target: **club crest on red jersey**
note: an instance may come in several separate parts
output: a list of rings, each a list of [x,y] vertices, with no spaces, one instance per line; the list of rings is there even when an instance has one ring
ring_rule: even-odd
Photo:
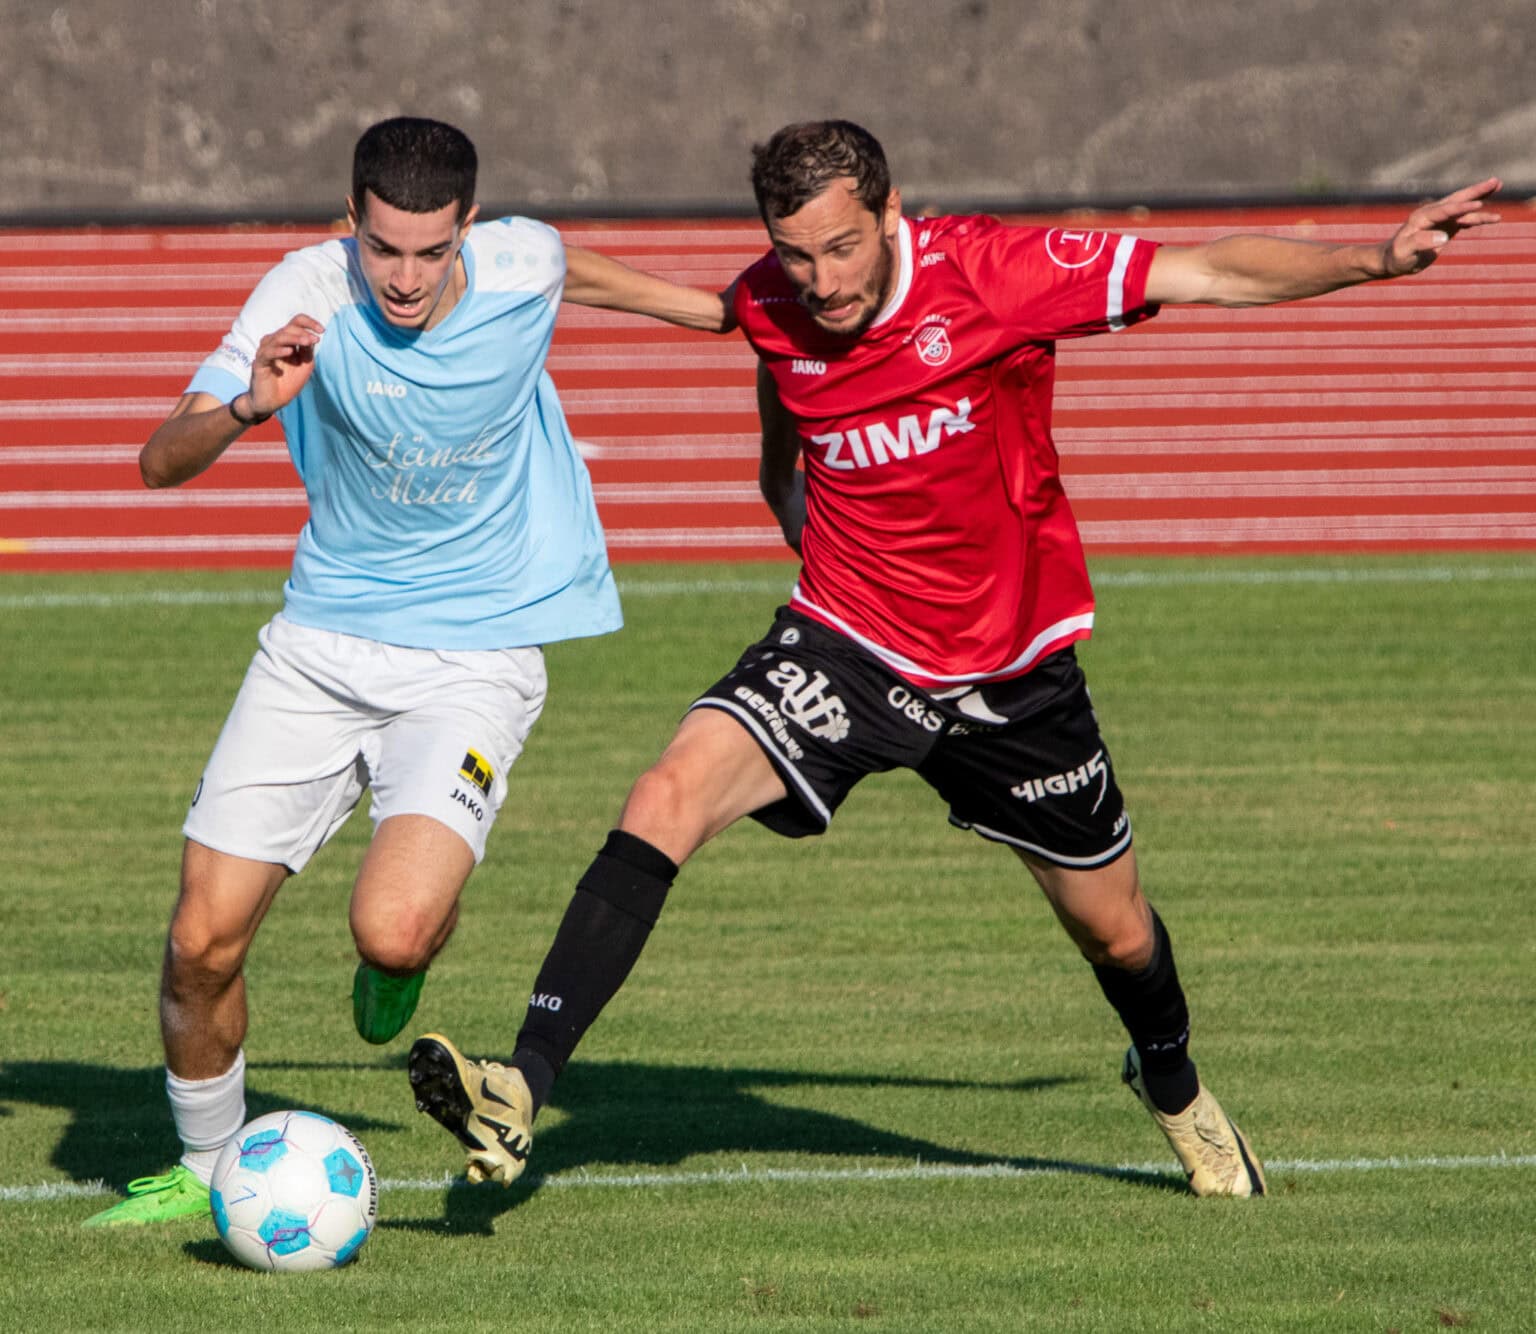
[[[952,353],[952,346],[944,325],[931,324],[918,329],[913,338],[913,342],[922,361],[931,366],[938,366],[946,363]]]
[[[1108,240],[1108,234],[1100,232],[1053,228],[1047,234],[1045,243],[1047,252],[1052,261],[1060,267],[1070,269],[1082,268],[1092,263],[1102,252]]]

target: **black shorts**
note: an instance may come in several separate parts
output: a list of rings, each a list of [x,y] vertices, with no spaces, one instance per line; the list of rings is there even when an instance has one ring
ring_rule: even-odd
[[[781,771],[789,796],[753,814],[765,826],[791,838],[823,833],[843,799],[865,775],[904,767],[915,771],[948,802],[953,823],[1052,863],[1074,868],[1095,868],[1119,858],[1131,845],[1131,828],[1076,657],[1070,647],[1049,656],[1020,678],[935,694],[904,680],[847,638],[787,608],[780,608],[769,634],[746,651],[732,670],[690,706],[727,711],[745,727]]]

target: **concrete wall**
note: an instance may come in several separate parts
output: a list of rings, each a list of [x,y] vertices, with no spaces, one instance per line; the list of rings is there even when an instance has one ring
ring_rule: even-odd
[[[1536,10],[1533,0],[510,0],[271,0],[0,0],[0,216],[331,215],[340,212],[355,135],[374,119],[403,112],[441,116],[469,130],[482,152],[482,201],[555,213],[748,206],[747,147],[786,121],[835,114],[861,121],[882,138],[910,203],[1053,203],[1431,191],[1497,172],[1526,192],[1536,191]]]

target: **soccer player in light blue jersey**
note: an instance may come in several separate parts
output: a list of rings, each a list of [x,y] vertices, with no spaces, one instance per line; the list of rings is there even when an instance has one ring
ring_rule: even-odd
[[[413,1013],[426,967],[455,928],[459,897],[507,791],[507,776],[546,700],[541,644],[618,630],[622,617],[589,482],[545,365],[560,299],[720,331],[730,323],[720,294],[671,284],[562,242],[554,229],[525,218],[477,222],[475,148],[461,132],[437,121],[399,117],[370,127],[357,143],[348,213],[352,234],[291,253],[260,281],[226,337],[140,454],[147,486],[176,486],[204,472],[247,429],[277,415],[310,504],[279,614],[259,632],[259,648],[202,776],[186,821],[181,883],[165,949],[160,1006],[169,1098],[185,1154],[170,1172],[130,1183],[128,1198],[87,1221],[93,1225],[148,1223],[209,1211],[207,1183],[219,1151],[244,1122],[245,954],[278,889],[326,842],[370,788],[374,832],[351,894],[350,924],[361,960],[354,979],[354,1023],[367,1041],[389,1042]]]

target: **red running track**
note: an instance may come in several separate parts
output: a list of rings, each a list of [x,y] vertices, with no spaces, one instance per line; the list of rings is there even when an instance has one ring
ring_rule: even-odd
[[[1459,240],[1427,274],[1290,306],[1238,312],[1182,307],[1129,332],[1061,346],[1056,422],[1065,475],[1088,547],[1096,554],[1529,549],[1536,545],[1536,322],[1536,210],[1513,204],[1500,227]],[[285,565],[306,511],[276,423],[249,433],[209,474],[182,488],[150,493],[137,480],[136,450],[182,391],[194,365],[216,344],[254,282],[283,252],[320,238],[322,229],[231,228],[11,231],[0,249],[0,571]],[[563,307],[550,366],[591,469],[614,558],[722,560],[787,556],[756,492],[752,356],[741,339],[689,334],[639,319]],[[763,246],[755,221],[567,224],[565,237],[682,281],[723,287]],[[1092,225],[1180,243],[1244,229],[1341,240],[1384,238],[1403,214],[1394,208],[1100,215]]]

